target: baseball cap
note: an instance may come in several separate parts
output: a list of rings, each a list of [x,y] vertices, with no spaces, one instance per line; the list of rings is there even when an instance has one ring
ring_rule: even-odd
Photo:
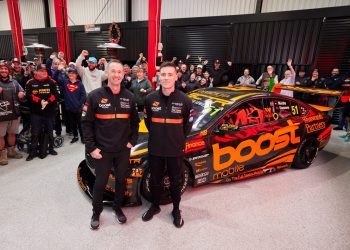
[[[203,68],[203,65],[199,64],[198,63],[197,68],[200,67],[198,68]]]
[[[69,68],[68,71],[68,73],[76,73],[77,74],[78,73],[76,69],[74,68]]]
[[[219,64],[220,64],[220,60],[218,59],[217,59],[213,62]]]
[[[89,62],[96,63],[97,63],[97,59],[94,57],[89,57],[87,61]]]
[[[18,62],[19,64],[20,62],[21,61],[17,58],[14,58],[12,61],[12,63]]]

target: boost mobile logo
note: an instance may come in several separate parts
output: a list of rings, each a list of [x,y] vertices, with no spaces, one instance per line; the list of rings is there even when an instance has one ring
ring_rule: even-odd
[[[255,141],[250,139],[243,141],[235,148],[231,146],[220,148],[218,143],[212,145],[213,149],[213,160],[214,170],[219,171],[226,168],[231,166],[234,162],[241,163],[246,162],[251,159],[256,155],[261,156],[269,154],[272,150],[275,151],[288,147],[289,143],[296,144],[300,142],[300,136],[296,137],[295,132],[299,127],[291,121],[287,120],[289,125],[283,128],[277,129],[274,134],[266,133],[262,135]],[[266,141],[270,141],[268,148],[261,148],[262,143]],[[221,163],[221,158],[226,155],[229,155],[229,160],[225,162]],[[242,151],[247,148],[250,148],[250,152],[246,155],[242,155]]]

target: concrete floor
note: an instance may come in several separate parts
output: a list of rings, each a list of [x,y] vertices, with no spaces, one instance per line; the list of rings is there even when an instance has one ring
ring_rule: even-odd
[[[141,207],[125,208],[128,221],[126,225],[118,225],[110,208],[105,209],[101,218],[101,228],[97,231],[91,231],[89,227],[91,212],[90,200],[81,192],[76,180],[76,169],[83,156],[84,147],[80,144],[69,145],[70,138],[66,137],[65,146],[58,149],[59,156],[48,156],[45,160],[36,159],[28,163],[23,160],[11,160],[9,165],[0,167],[0,249],[154,249],[328,249],[350,249],[350,143],[345,144],[338,136],[340,132],[335,130],[330,142],[311,167],[305,170],[288,169],[279,173],[253,179],[222,185],[212,185],[188,190],[183,196],[182,208],[185,224],[182,229],[175,228],[170,217],[171,205],[162,207],[162,212],[149,222],[143,222],[140,217],[149,205],[146,201]]]

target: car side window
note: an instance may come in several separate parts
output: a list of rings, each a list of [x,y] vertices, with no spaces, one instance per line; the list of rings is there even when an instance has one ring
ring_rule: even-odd
[[[236,129],[239,127],[257,124],[262,123],[264,120],[263,108],[261,99],[254,99],[256,100],[251,100],[244,103],[240,105],[231,111],[227,114],[226,114],[221,123],[221,130],[229,130]]]
[[[285,119],[300,114],[299,106],[294,102],[290,102],[292,101],[276,98],[267,98],[265,99],[264,100],[264,112],[265,122],[268,122],[276,120]]]

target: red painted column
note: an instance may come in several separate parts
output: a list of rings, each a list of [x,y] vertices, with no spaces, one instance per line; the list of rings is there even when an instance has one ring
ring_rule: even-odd
[[[70,43],[69,38],[68,23],[67,4],[66,0],[54,0],[55,13],[56,23],[57,38],[58,44],[58,51],[62,51],[65,55],[65,59],[67,63],[70,62]]]
[[[160,26],[161,8],[161,0],[149,0],[149,11],[148,16],[149,14],[148,29],[148,77],[151,82],[156,73],[156,59],[158,50],[157,49],[158,47]],[[153,82],[154,87],[155,87]]]
[[[21,23],[20,13],[19,9],[18,0],[7,0],[7,4],[8,8],[11,27],[13,43],[15,57],[17,57],[20,61],[23,54],[23,33]]]

